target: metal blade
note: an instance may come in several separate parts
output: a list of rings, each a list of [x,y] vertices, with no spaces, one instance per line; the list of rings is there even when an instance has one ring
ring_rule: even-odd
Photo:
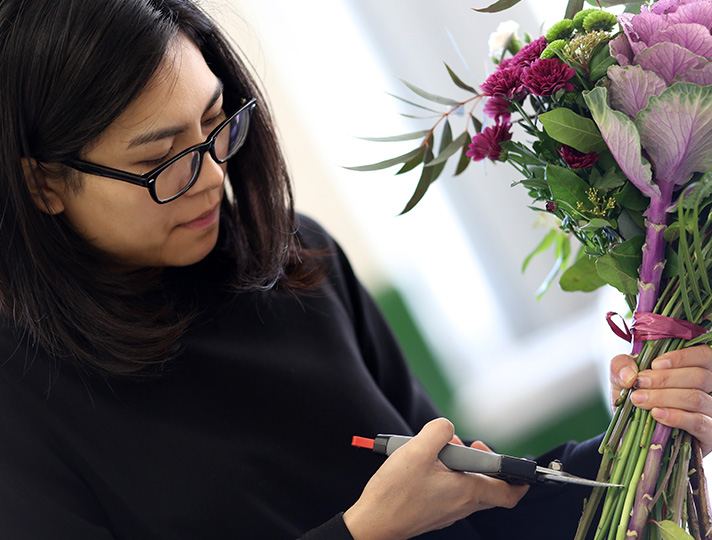
[[[569,483],[594,487],[610,487],[619,488],[624,486],[620,484],[612,484],[583,478],[572,475],[563,471],[559,471],[538,466],[536,471],[538,476],[538,479],[544,481],[550,481],[564,483]]]

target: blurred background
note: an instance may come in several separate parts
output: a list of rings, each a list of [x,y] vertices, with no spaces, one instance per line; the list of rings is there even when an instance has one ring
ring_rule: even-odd
[[[462,436],[483,438],[500,450],[517,455],[531,455],[572,438],[582,440],[603,431],[608,424],[607,369],[609,358],[629,347],[610,332],[604,318],[607,311],[627,312],[617,293],[563,293],[556,284],[538,301],[535,294],[554,262],[551,251],[533,260],[524,274],[521,263],[547,233],[528,206],[526,191],[510,186],[519,177],[508,165],[474,163],[458,178],[446,170],[413,212],[399,216],[417,184],[419,171],[395,177],[396,168],[378,172],[353,172],[344,167],[373,163],[412,150],[416,143],[376,143],[358,139],[401,134],[432,127],[434,119],[414,120],[402,115],[420,113],[389,94],[419,100],[399,79],[406,80],[430,92],[456,98],[461,95],[446,72],[444,61],[470,85],[478,86],[494,68],[488,53],[488,38],[502,20],[514,19],[535,38],[563,16],[566,0],[525,1],[502,14],[479,14],[470,8],[486,6],[490,0],[202,0],[202,4],[221,24],[250,61],[269,98],[294,180],[298,210],[318,220],[337,239],[394,328],[417,374]]]

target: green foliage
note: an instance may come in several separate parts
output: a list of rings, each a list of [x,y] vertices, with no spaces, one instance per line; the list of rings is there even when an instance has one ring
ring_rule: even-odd
[[[671,521],[664,521],[660,522],[653,522],[659,529],[662,539],[663,540],[695,540],[692,536],[686,532],[677,524]]]
[[[635,268],[631,267],[626,243],[640,234],[645,222],[643,214],[649,202],[631,183],[611,155],[583,95],[596,86],[615,62],[608,51],[608,42],[612,34],[604,31],[587,31],[596,20],[612,20],[599,9],[583,10],[584,0],[569,0],[565,21],[557,24],[549,37],[565,38],[549,46],[543,55],[557,58],[574,70],[575,76],[569,81],[576,87],[572,93],[561,88],[550,96],[518,95],[508,101],[511,120],[524,132],[525,138],[497,142],[501,150],[500,159],[513,167],[516,175],[512,185],[521,185],[532,199],[531,209],[551,214],[553,227],[523,263],[524,271],[532,257],[547,252],[553,252],[554,264],[536,294],[541,294],[560,276],[560,285],[566,290],[591,291],[606,283],[612,284],[627,294],[633,294]],[[477,110],[489,96],[478,90],[480,86],[462,77],[449,65],[444,64],[447,76],[458,90],[466,93],[465,99],[456,99],[429,91],[407,81],[402,81],[415,99],[394,96],[398,100],[433,119],[432,127],[399,135],[366,139],[379,143],[417,141],[417,147],[396,157],[371,164],[348,168],[360,171],[372,171],[398,166],[397,175],[420,169],[417,185],[401,213],[410,212],[422,199],[450,161],[454,166],[453,175],[463,174],[472,161],[467,155],[473,137],[492,137],[492,119],[480,120]],[[519,0],[500,0],[476,11],[493,13],[507,9],[517,4]],[[582,166],[567,163],[563,149],[596,157],[591,163],[582,158]],[[571,257],[571,243],[574,239],[582,245],[577,257]],[[611,6],[621,2],[604,2]],[[411,119],[418,116],[403,114]]]
[[[582,153],[601,152],[606,149],[606,145],[597,126],[590,118],[586,118],[565,107],[560,107],[538,116],[540,120],[550,138],[574,148]]]
[[[590,292],[596,290],[607,283],[599,276],[596,266],[596,258],[584,254],[562,274],[559,283],[563,291],[575,291]]]

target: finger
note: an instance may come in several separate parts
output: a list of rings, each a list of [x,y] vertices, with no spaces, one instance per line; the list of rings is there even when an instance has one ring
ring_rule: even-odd
[[[657,408],[651,409],[651,416],[657,421],[669,427],[683,429],[699,440],[702,445],[703,456],[708,454],[712,448],[712,418],[706,415],[698,413],[693,413],[677,409]]]
[[[513,485],[501,480],[487,476],[478,474],[466,474],[462,476],[470,482],[470,489],[469,500],[477,503],[481,509],[484,501],[485,506],[490,508],[494,507],[513,508],[526,493],[529,488],[529,484],[517,485]]]
[[[402,448],[414,454],[418,454],[424,459],[435,459],[444,446],[455,437],[453,424],[444,418],[439,418],[429,422],[423,427],[419,433],[414,436],[412,440],[405,444]]]
[[[464,446],[464,444],[460,437],[456,435],[454,435],[452,439],[448,442],[451,444],[454,444]]]
[[[703,414],[708,416],[712,416],[712,396],[700,390],[690,389],[661,389],[659,390],[637,390],[631,393],[630,398],[634,405],[647,410],[655,408],[677,409],[683,411]]]
[[[486,444],[481,441],[475,441],[469,446],[472,448],[489,452],[491,453],[492,451]]]
[[[674,369],[653,369],[640,372],[635,387],[639,389],[662,389],[669,388],[692,389],[699,390],[705,393],[712,392],[712,371],[701,367],[681,367]]]
[[[625,388],[632,388],[638,374],[638,369],[636,363],[632,357],[628,355],[618,355],[612,359],[610,370],[610,383],[618,390]]]
[[[700,367],[705,369],[712,370],[712,348],[707,345],[698,345],[700,346],[691,347],[669,352],[662,355],[655,359],[651,364],[652,369],[670,369],[686,367]]]

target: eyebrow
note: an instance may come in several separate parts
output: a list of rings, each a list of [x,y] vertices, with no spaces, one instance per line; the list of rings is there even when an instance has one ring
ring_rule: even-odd
[[[184,125],[182,126],[175,126],[144,133],[131,140],[128,145],[128,149],[134,148],[141,145],[153,142],[178,135],[186,131],[188,127]],[[203,113],[204,116],[215,104],[220,98],[223,92],[224,86],[221,80],[218,80],[215,90],[210,99]]]

